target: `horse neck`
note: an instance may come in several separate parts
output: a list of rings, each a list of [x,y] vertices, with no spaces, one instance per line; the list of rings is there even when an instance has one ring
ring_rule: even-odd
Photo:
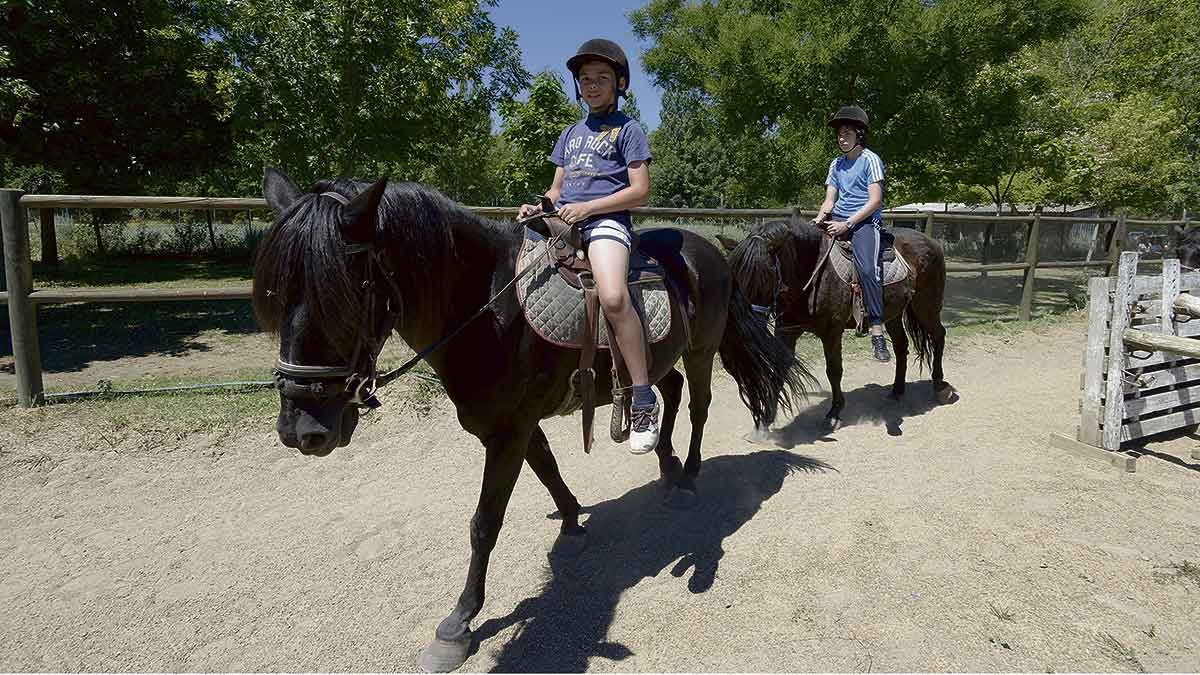
[[[488,299],[493,276],[503,260],[505,245],[477,223],[451,223],[451,244],[443,247],[414,247],[411,242],[400,242],[389,248],[392,268],[410,270],[408,274],[399,274],[403,308],[396,330],[412,348],[419,349],[443,337],[476,312]]]
[[[794,237],[791,241],[791,247],[794,264],[790,266],[793,271],[787,283],[798,291],[804,288],[813,273],[819,260],[823,238],[802,238]],[[811,292],[811,288],[805,295]]]

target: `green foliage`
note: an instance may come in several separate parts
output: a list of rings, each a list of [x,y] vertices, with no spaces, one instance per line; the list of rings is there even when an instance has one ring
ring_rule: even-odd
[[[1074,199],[1092,201],[1110,208],[1125,206],[1146,214],[1178,214],[1179,208],[1200,206],[1200,49],[1200,4],[1186,0],[1093,0],[1088,24],[1062,40],[1031,51],[1031,62],[1056,93],[1056,107],[1065,113],[1071,125],[1061,141],[1064,173],[1049,189]]]
[[[1009,0],[997,3],[977,0],[937,3],[903,0],[882,5],[864,0],[830,3],[811,0],[690,4],[675,0],[654,0],[631,16],[636,33],[654,43],[645,55],[645,65],[658,84],[669,91],[690,92],[710,110],[721,136],[738,141],[761,139],[755,152],[743,155],[741,172],[788,179],[748,182],[758,200],[793,202],[814,199],[834,152],[824,119],[836,107],[852,101],[865,107],[873,119],[871,144],[888,164],[888,200],[898,201],[939,195],[952,181],[941,161],[961,140],[945,132],[969,109],[987,109],[996,99],[977,100],[972,96],[1008,94],[1009,87],[980,85],[980,72],[990,66],[1004,66],[1027,45],[1061,37],[1086,16],[1078,0]]]
[[[495,102],[516,93],[529,76],[520,64],[514,31],[498,30],[477,0],[205,0],[224,44],[233,56],[234,119],[239,169],[260,174],[263,163],[278,164],[300,182],[336,175],[374,176],[392,164],[432,158],[442,149],[457,145],[462,129],[474,129],[488,117]]]
[[[546,70],[535,77],[525,102],[515,100],[501,101],[499,108],[501,119],[499,171],[503,198],[510,204],[524,202],[532,198],[530,194],[540,194],[549,188],[556,167],[547,159],[563,130],[580,119],[580,110],[564,93],[562,80],[554,73]]]
[[[4,149],[4,179],[40,188],[66,186],[78,191],[138,192],[169,183],[177,177],[202,172],[226,160],[230,129],[222,114],[217,83],[211,76],[222,58],[188,17],[186,3],[163,0],[130,0],[120,3],[25,0],[7,3],[0,27],[0,136]]]

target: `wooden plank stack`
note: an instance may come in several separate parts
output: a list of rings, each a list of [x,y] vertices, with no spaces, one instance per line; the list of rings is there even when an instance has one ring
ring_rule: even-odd
[[[1080,423],[1076,440],[1057,435],[1051,439],[1058,447],[1103,458],[1130,471],[1136,470],[1136,455],[1121,453],[1121,446],[1152,435],[1200,426],[1200,273],[1182,274],[1178,259],[1164,260],[1162,275],[1137,276],[1138,253],[1125,251],[1120,257],[1117,277],[1092,277],[1089,286],[1089,316],[1086,346],[1084,350]],[[1192,457],[1200,460],[1200,448],[1192,450]]]

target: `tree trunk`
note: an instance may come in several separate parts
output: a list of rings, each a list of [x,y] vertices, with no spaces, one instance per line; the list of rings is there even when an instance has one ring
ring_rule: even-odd
[[[211,210],[205,210],[205,214],[210,241],[211,250],[216,253],[217,247],[213,222],[213,214]]]
[[[93,209],[91,213],[97,253],[103,255],[105,252],[101,230],[101,226],[103,222],[103,215],[104,211],[100,209]]]

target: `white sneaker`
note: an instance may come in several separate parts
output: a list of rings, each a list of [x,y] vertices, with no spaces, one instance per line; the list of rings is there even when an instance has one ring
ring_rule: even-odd
[[[644,409],[633,408],[631,412],[631,431],[629,440],[631,453],[639,455],[653,451],[656,447],[659,439],[659,420],[660,410],[657,401],[652,408]]]

